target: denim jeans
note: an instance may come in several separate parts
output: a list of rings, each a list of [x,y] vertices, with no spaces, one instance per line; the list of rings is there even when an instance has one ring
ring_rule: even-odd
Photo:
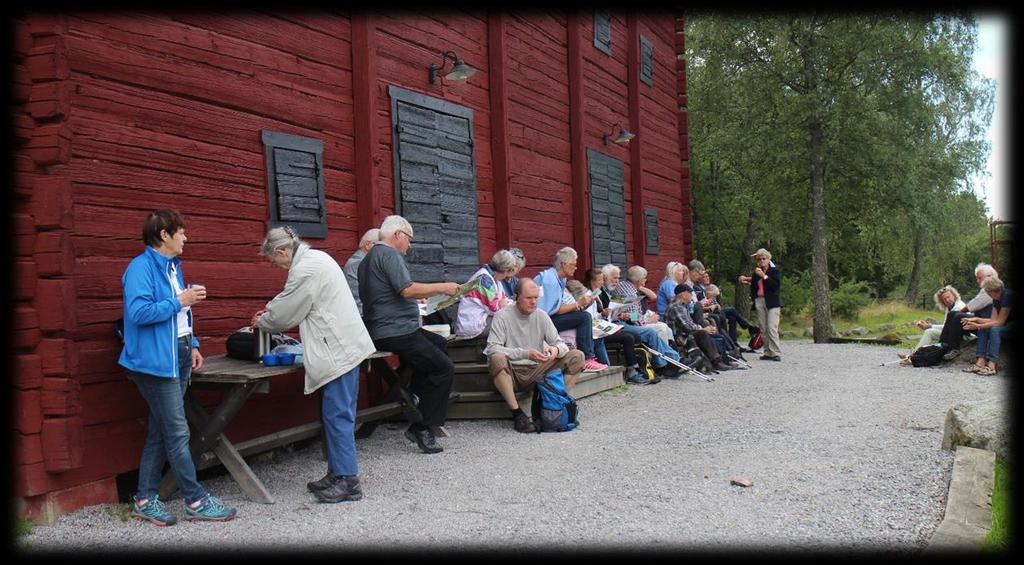
[[[326,384],[322,389],[321,416],[325,440],[329,473],[333,476],[342,475],[349,476],[358,475],[358,469],[354,435],[360,375],[359,365]]]
[[[189,446],[190,432],[186,418],[183,398],[191,377],[192,349],[190,340],[178,340],[178,351],[179,365],[177,378],[158,377],[129,370],[129,376],[138,387],[150,408],[148,431],[140,460],[137,496],[139,500],[151,498],[157,494],[162,476],[164,462],[168,461],[187,504],[196,502],[207,494],[196,478],[196,472]]]
[[[444,425],[454,373],[454,366],[447,354],[447,342],[444,338],[426,330],[419,329],[406,335],[375,339],[374,344],[379,351],[389,351],[399,356],[401,363],[413,370],[409,391],[419,397],[418,408],[424,418],[418,427],[439,426]]]
[[[590,313],[585,311],[578,311],[564,314],[551,316],[551,320],[559,332],[570,329],[576,328],[576,345],[578,349],[584,353],[585,359],[595,358],[595,352],[593,334],[592,318]]]
[[[669,357],[675,360],[680,360],[678,352],[660,337],[654,328],[647,326],[636,326],[628,324],[620,324],[623,328],[619,333],[625,332],[632,335],[644,345]],[[652,362],[655,368],[660,368],[665,366],[668,362],[655,355]]]
[[[998,326],[994,327],[977,330],[978,338],[977,340],[976,351],[978,357],[987,359],[993,362],[997,360],[998,355],[1003,335],[1007,330],[1008,326]]]

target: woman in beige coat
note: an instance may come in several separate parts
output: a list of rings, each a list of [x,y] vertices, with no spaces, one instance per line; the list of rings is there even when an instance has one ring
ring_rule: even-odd
[[[288,277],[283,290],[260,311],[253,316],[252,325],[268,332],[279,333],[298,325],[303,346],[303,361],[305,372],[305,393],[310,394],[323,387],[321,414],[327,449],[328,471],[324,477],[306,485],[319,501],[331,503],[362,499],[355,449],[354,433],[357,405],[360,363],[376,350],[363,323],[342,269],[328,253],[313,249],[298,237],[290,227],[270,229],[262,246],[262,252],[275,267],[288,270]]]

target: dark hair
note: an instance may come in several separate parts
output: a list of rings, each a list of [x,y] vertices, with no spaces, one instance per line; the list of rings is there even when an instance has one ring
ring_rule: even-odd
[[[589,268],[584,274],[582,280],[583,285],[589,290],[593,281],[598,275],[602,275],[602,270],[599,268]]]
[[[162,244],[161,231],[166,230],[168,234],[173,236],[177,231],[185,227],[185,223],[183,218],[180,213],[174,210],[156,210],[150,213],[144,223],[142,234],[143,241],[149,246],[156,247]]]
[[[684,292],[692,292],[692,286],[685,284],[678,284],[674,289],[674,293],[677,295]]]

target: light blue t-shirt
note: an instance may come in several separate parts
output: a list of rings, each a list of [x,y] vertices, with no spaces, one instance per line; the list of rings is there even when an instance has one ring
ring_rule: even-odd
[[[677,283],[671,278],[663,280],[659,287],[657,294],[656,310],[659,317],[664,317],[667,308],[675,296],[674,290],[678,283]]]
[[[543,271],[534,277],[535,281],[541,289],[538,304],[539,308],[552,316],[556,314],[562,303],[562,296],[566,286],[566,279],[558,277],[556,269],[552,267]]]

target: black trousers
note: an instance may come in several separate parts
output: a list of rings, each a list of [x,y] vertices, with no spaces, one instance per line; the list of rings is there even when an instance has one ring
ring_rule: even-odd
[[[940,342],[951,348],[959,349],[965,333],[976,333],[973,331],[963,329],[961,321],[965,318],[976,316],[977,314],[961,312],[949,312],[946,316],[940,336]]]
[[[409,390],[419,397],[419,409],[423,417],[421,426],[440,426],[445,424],[449,396],[453,380],[454,370],[453,364],[446,352],[447,342],[443,337],[420,328],[415,332],[406,335],[375,339],[374,344],[379,351],[388,351],[398,355],[401,363],[412,369],[412,376]]]

